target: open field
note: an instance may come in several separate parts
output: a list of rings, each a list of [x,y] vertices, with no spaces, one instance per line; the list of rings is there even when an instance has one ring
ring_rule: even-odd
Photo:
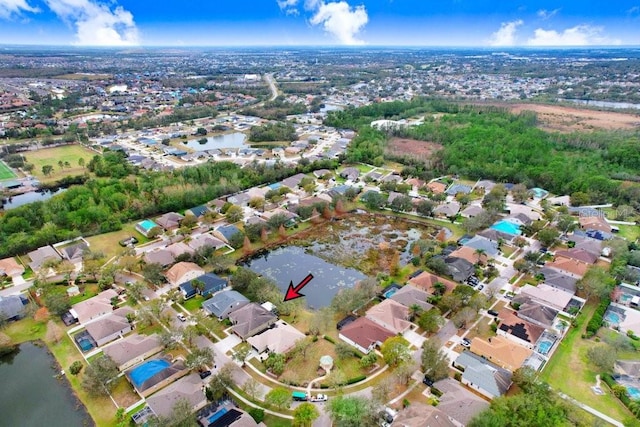
[[[636,129],[640,128],[640,115],[614,112],[575,108],[557,105],[527,104],[517,104],[508,106],[513,113],[519,113],[523,111],[532,111],[537,113],[541,128],[551,131],[565,132],[584,131],[590,131],[598,129],[608,130],[617,129]]]
[[[109,74],[105,74],[83,73],[69,73],[71,74],[66,74],[54,77],[58,79],[69,80],[82,80],[87,81],[104,80],[113,77]]]
[[[434,153],[442,149],[442,145],[436,143],[402,138],[394,138],[389,141],[387,148],[387,151],[391,154],[403,156],[409,156],[426,160],[430,159]]]
[[[586,326],[596,308],[595,304],[591,303],[584,307],[582,314],[578,318],[578,326],[571,329],[561,343],[541,374],[541,379],[549,384],[553,389],[564,393],[577,400],[630,426],[640,426],[640,421],[634,419],[633,415],[615,398],[606,385],[603,384],[604,395],[600,396],[594,394],[590,387],[596,384],[596,372],[587,359],[586,353],[589,348],[598,344],[593,340],[582,339],[581,335],[585,332]],[[568,368],[572,375],[566,375]]]
[[[69,145],[28,152],[25,156],[28,163],[32,163],[35,167],[31,173],[43,182],[49,182],[56,181],[67,176],[81,175],[86,172],[86,168],[78,164],[80,158],[84,159],[85,164],[88,164],[96,153],[80,145]],[[53,171],[47,176],[43,174],[42,167],[46,165],[53,166]],[[60,160],[63,163],[68,162],[69,166],[59,167]]]
[[[16,175],[11,168],[8,167],[4,162],[0,161],[0,181],[7,180],[11,179],[16,177]]]
[[[119,241],[131,236],[135,236],[141,244],[148,242],[148,239],[135,230],[135,222],[131,223],[123,224],[122,230],[88,237],[85,239],[89,242],[90,248],[93,252],[101,252],[105,255],[107,259],[120,254],[127,249],[119,245]]]

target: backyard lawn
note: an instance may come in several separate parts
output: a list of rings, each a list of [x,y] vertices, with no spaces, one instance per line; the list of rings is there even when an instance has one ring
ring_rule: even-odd
[[[83,159],[86,165],[97,153],[80,145],[68,145],[51,148],[47,148],[31,152],[31,151],[25,156],[27,161],[35,166],[32,172],[33,175],[43,182],[51,182],[59,180],[67,176],[72,176],[81,175],[87,171],[85,166],[79,166],[79,159]],[[52,166],[53,170],[49,175],[44,175],[42,168],[46,165]],[[59,162],[64,164],[60,167]],[[67,166],[64,165],[67,161]]]
[[[197,295],[185,301],[182,305],[185,309],[192,313],[196,312],[201,309],[202,304],[205,300],[204,296],[198,295]]]
[[[79,285],[81,292],[80,294],[74,296],[69,299],[71,305],[73,305],[88,299],[98,294],[99,292],[98,284],[93,283],[84,285],[84,290],[82,285]]]
[[[619,229],[618,235],[626,239],[630,242],[635,242],[640,236],[640,226],[636,225],[618,225]]]
[[[596,372],[587,360],[586,352],[592,346],[597,345],[595,341],[582,339],[581,335],[585,332],[586,326],[596,308],[596,304],[590,303],[584,307],[583,312],[578,318],[579,325],[569,331],[544,369],[541,375],[541,379],[549,384],[554,389],[562,392],[579,401],[628,425],[639,426],[640,422],[611,394],[606,385],[602,383],[605,394],[601,396],[595,395],[590,387],[596,384]],[[567,376],[567,368],[572,373]]]
[[[101,234],[94,236],[88,237],[85,239],[89,242],[90,248],[93,252],[101,252],[105,255],[107,259],[120,254],[127,249],[119,245],[119,241],[127,238],[133,236],[137,238],[140,244],[150,241],[135,230],[135,226],[136,222],[131,222],[123,225],[121,230],[113,232]]]
[[[2,161],[0,161],[0,181],[12,179],[16,177],[16,175],[11,168],[10,168]]]

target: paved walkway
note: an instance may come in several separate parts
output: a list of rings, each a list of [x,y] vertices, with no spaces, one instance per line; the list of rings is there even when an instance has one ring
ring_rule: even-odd
[[[263,409],[265,413],[276,416],[282,418],[293,420],[293,416],[273,411],[262,407],[246,399],[241,395],[234,390],[228,387],[228,392],[233,395],[233,396],[247,405],[256,408]]]
[[[617,427],[624,427],[624,424],[600,412],[595,409],[580,402],[570,397],[563,393],[558,392],[559,396],[568,401],[590,413],[599,418]]]

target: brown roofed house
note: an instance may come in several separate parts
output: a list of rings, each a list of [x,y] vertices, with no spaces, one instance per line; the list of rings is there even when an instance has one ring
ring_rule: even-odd
[[[501,320],[497,329],[497,334],[505,337],[525,346],[531,350],[545,330],[545,328],[531,323],[517,316],[517,313],[504,307],[499,313],[498,318]]]
[[[447,187],[445,184],[437,181],[429,182],[426,186],[428,190],[435,194],[440,194],[444,193]]]
[[[179,401],[184,399],[188,401],[191,406],[194,410],[198,409],[206,404],[206,399],[202,385],[202,381],[197,374],[193,373],[177,381],[160,391],[147,398],[147,404],[158,417],[165,417],[170,415],[175,405]]]
[[[339,338],[344,341],[353,346],[366,355],[377,346],[379,346],[388,338],[395,336],[393,332],[388,330],[369,319],[365,317],[360,317],[342,328],[339,334]]]
[[[600,216],[580,216],[579,221],[580,227],[587,230],[597,230],[602,231],[608,233],[612,233],[612,228],[610,224],[606,221],[604,217]]]
[[[513,342],[502,336],[496,336],[490,338],[486,341],[478,337],[474,338],[471,343],[471,351],[476,354],[512,372],[521,367],[526,360],[533,352],[532,350],[524,347]]]
[[[461,383],[451,378],[446,378],[435,383],[434,387],[440,391],[442,395],[439,399],[438,408],[449,417],[449,419],[458,425],[466,426],[478,415],[483,411],[489,407],[489,403],[464,387]]]
[[[206,272],[196,264],[191,262],[179,262],[170,268],[165,274],[165,276],[171,285],[176,286],[194,279],[204,274]]]
[[[572,248],[567,250],[560,250],[555,252],[555,256],[561,256],[572,259],[589,264],[595,264],[599,257],[599,254],[595,254],[591,252],[586,251],[585,249],[580,249]]]
[[[0,260],[0,276],[5,275],[9,277],[15,277],[19,276],[23,274],[25,270],[21,264],[17,263],[14,258],[8,258]]]
[[[133,334],[125,338],[107,346],[103,349],[103,353],[109,356],[117,364],[120,371],[123,371],[134,365],[155,354],[162,350],[163,346],[158,334],[146,335]]]
[[[133,330],[127,318],[127,315],[135,311],[129,307],[123,307],[114,311],[108,315],[88,324],[86,328],[87,331],[96,342],[98,346],[102,346]]]
[[[155,219],[156,224],[157,224],[161,227],[166,230],[174,230],[179,228],[180,223],[184,218],[184,216],[178,213],[173,212],[169,212]]]
[[[366,311],[366,317],[374,322],[396,334],[401,334],[408,330],[411,326],[411,322],[408,321],[409,317],[409,309],[401,304],[392,300],[388,299],[379,304],[375,305]]]
[[[396,418],[391,425],[393,427],[457,427],[457,424],[451,421],[447,415],[439,409],[431,405],[426,405],[419,402],[415,402],[399,412]]]
[[[450,253],[449,257],[452,257],[464,259],[472,264],[482,263],[486,263],[488,259],[488,255],[485,253],[478,253],[476,249],[468,246],[463,246]]]
[[[446,293],[452,292],[454,288],[458,285],[451,280],[445,279],[429,272],[423,272],[415,277],[410,279],[407,283],[422,289],[431,294],[435,294],[435,289],[434,287],[436,283],[442,283],[446,288]]]
[[[589,264],[573,259],[558,255],[553,262],[547,263],[544,265],[547,267],[564,272],[568,274],[573,277],[583,277],[586,273],[589,267]]]

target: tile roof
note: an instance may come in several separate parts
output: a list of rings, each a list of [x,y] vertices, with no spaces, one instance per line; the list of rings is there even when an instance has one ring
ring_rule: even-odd
[[[390,330],[395,333],[402,333],[411,327],[411,323],[407,320],[409,317],[409,309],[401,304],[395,301],[387,299],[379,304],[372,306],[366,313],[366,317],[383,327]]]
[[[359,345],[361,347],[367,349],[373,344],[378,343],[382,343],[389,338],[395,336],[395,333],[379,325],[366,317],[361,317],[346,325],[340,330],[340,334]]]

